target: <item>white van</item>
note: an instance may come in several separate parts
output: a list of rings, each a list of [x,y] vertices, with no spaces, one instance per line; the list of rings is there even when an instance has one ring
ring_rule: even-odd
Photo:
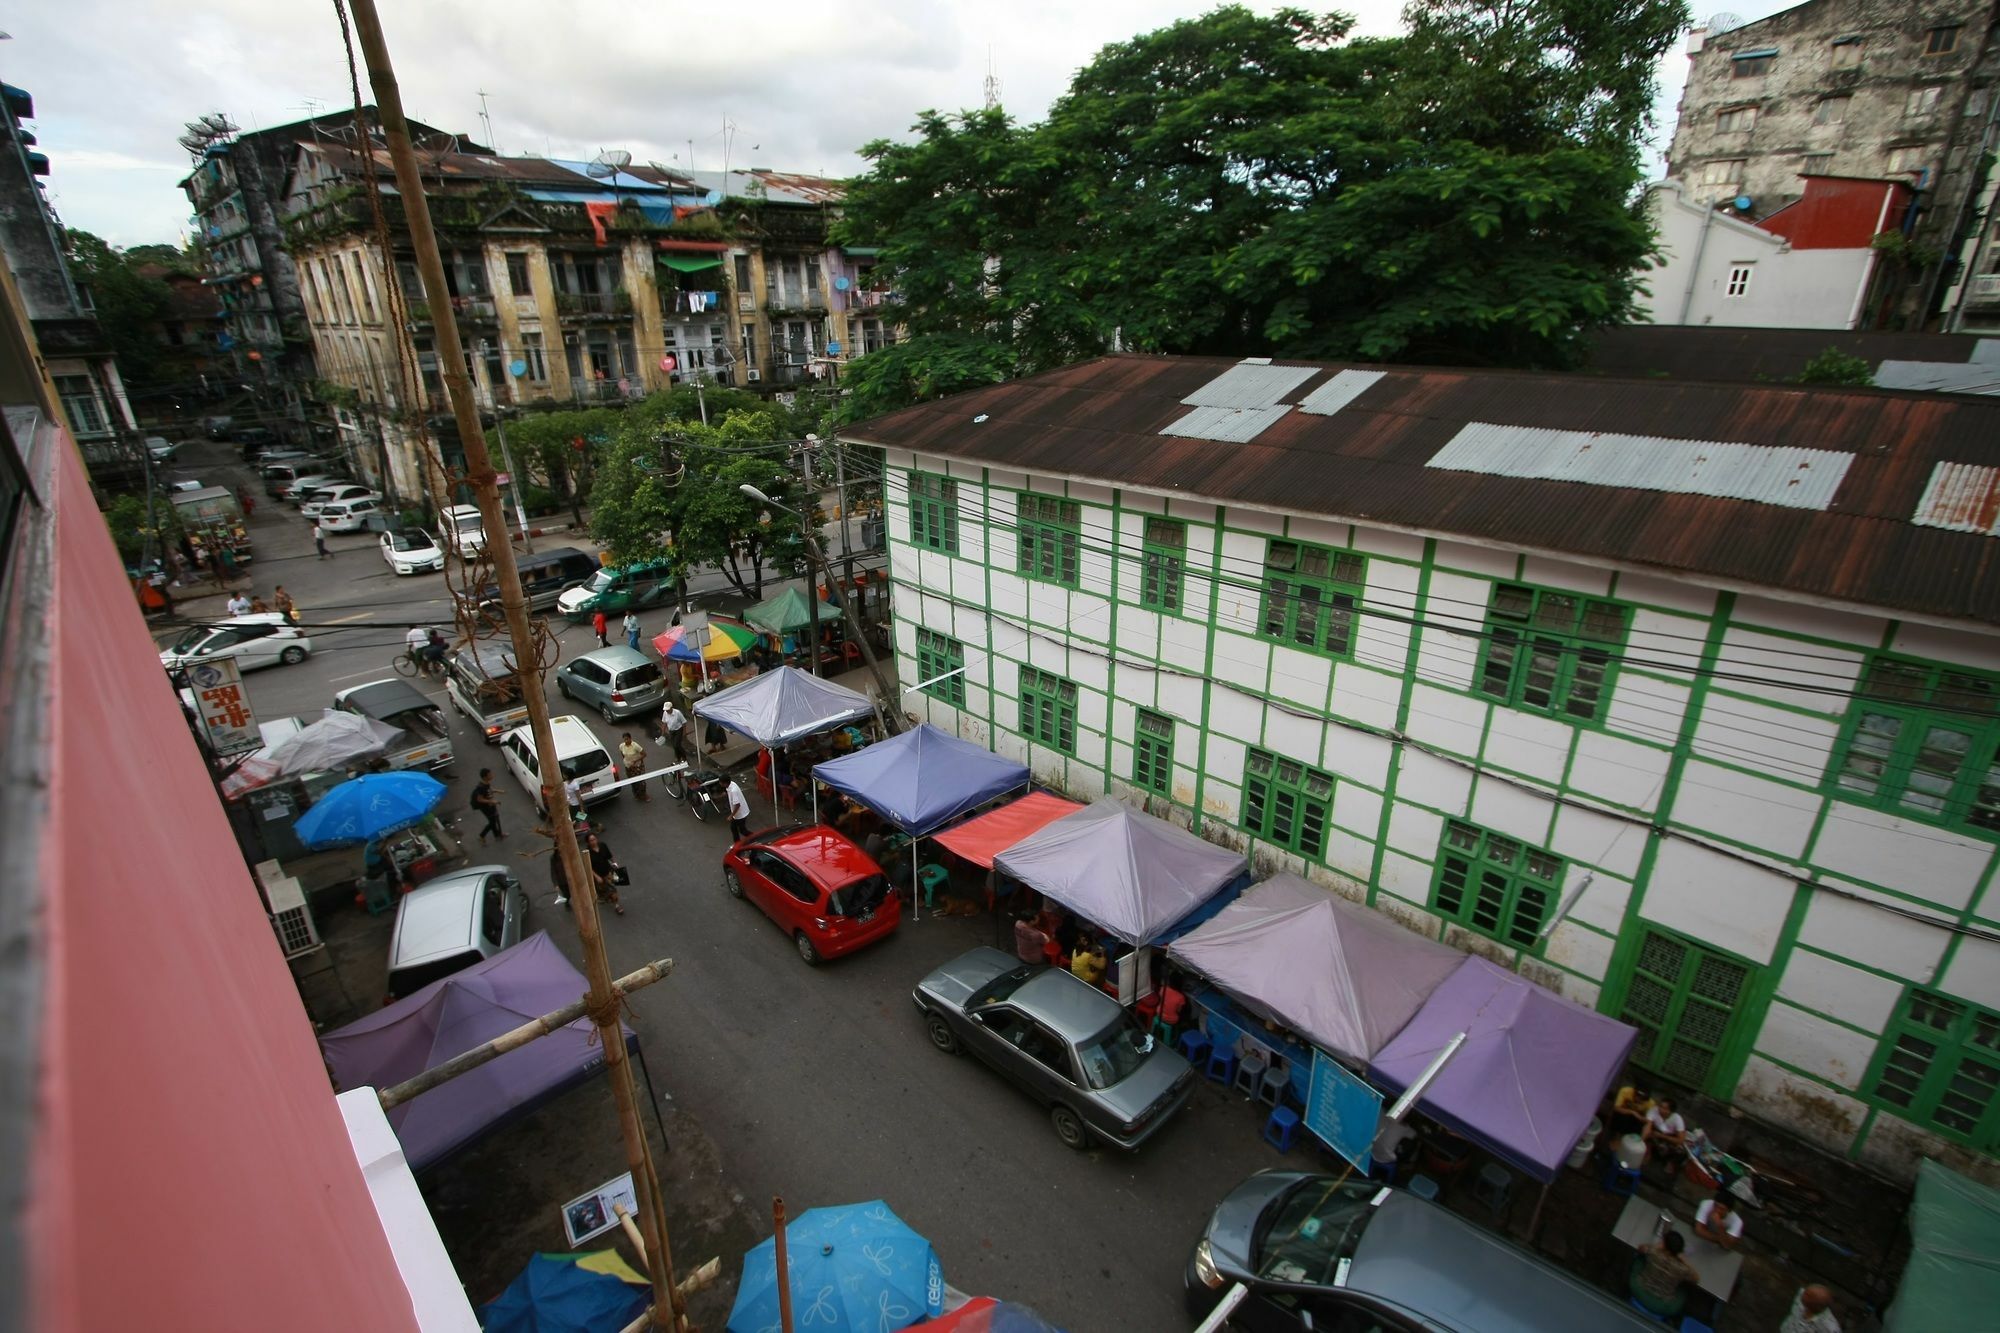
[[[470,555],[483,551],[487,540],[479,507],[472,505],[457,505],[445,509],[438,533],[447,547],[457,549],[461,554]]]
[[[583,803],[586,807],[617,796],[617,791],[597,793],[592,788],[618,780],[619,773],[607,750],[581,718],[574,715],[561,715],[550,719],[561,773],[552,784],[559,789],[572,778],[580,782]],[[523,725],[508,732],[501,740],[501,753],[509,769],[535,803],[539,812],[546,817],[532,728]]]

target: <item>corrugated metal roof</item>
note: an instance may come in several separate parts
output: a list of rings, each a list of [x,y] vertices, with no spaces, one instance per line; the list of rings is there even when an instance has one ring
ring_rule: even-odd
[[[1161,432],[1188,414],[1184,400],[1238,363],[1223,358],[1112,356],[927,403],[845,429],[843,438],[1036,473],[1075,476],[1157,493],[1344,519],[1777,589],[1852,604],[2000,625],[2000,540],[1969,530],[1915,521],[1940,463],[2000,470],[2000,400],[1791,385],[1732,385],[1469,370],[1312,366],[1330,381],[1345,369],[1381,376],[1335,415],[1289,411],[1243,442],[1220,443]],[[1626,485],[1592,485],[1426,466],[1471,424],[1625,436],[1636,423],[1674,445],[1720,441],[1806,456],[1813,475],[1849,459],[1823,509]]]
[[[1341,370],[1316,388],[1302,400],[1300,406],[1303,411],[1319,415],[1334,415],[1383,378],[1382,372],[1350,370]]]
[[[1197,407],[1185,416],[1163,427],[1160,433],[1223,442],[1249,442],[1292,410],[1288,406],[1233,408],[1213,405]]]
[[[1195,406],[1238,409],[1265,408],[1276,405],[1289,393],[1317,373],[1313,368],[1271,365],[1267,363],[1245,362],[1233,366],[1184,397],[1182,402]]]
[[[1996,340],[1957,334],[1647,325],[1631,325],[1602,330],[1592,344],[1590,371],[1608,375],[1633,378],[1666,377],[1727,383],[1774,383],[1794,380],[1812,359],[1831,348],[1876,366],[1891,360],[1957,363],[1980,359],[1980,347]]]
[[[1511,426],[1471,422],[1426,463],[1428,467],[1514,477],[1719,497],[1809,509],[1826,509],[1845,475],[1853,454],[1725,442],[1676,440],[1663,437]]]
[[[1917,525],[1956,531],[2000,535],[2000,468],[1950,463],[1941,463],[1936,466],[1912,520]]]
[[[2000,363],[1980,360],[1963,364],[1936,362],[1885,360],[1876,368],[1874,377],[1877,387],[1940,392],[2000,395]]]

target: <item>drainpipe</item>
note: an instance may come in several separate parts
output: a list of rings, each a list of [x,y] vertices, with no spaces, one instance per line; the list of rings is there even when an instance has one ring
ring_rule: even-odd
[[[1700,271],[1699,267],[1715,214],[1714,207],[1703,207],[1704,218],[1696,249],[1690,266],[1689,275],[1684,291],[1682,304],[1676,324],[1687,325],[1693,297]]]

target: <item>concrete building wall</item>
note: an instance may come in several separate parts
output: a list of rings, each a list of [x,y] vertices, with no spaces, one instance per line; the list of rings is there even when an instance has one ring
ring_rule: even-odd
[[[1934,1067],[1914,1108],[1896,1104],[1895,1042],[1933,1002],[2000,1022],[2000,893],[1990,891],[2000,831],[1964,813],[1923,815],[1905,801],[1859,800],[1848,785],[1874,734],[1855,695],[1865,672],[1886,659],[2000,685],[1999,637],[1719,590],[1678,579],[1299,515],[1189,501],[1066,476],[1025,475],[890,450],[887,514],[900,672],[917,681],[963,661],[965,677],[905,699],[932,722],[1028,763],[1039,780],[1083,800],[1108,791],[1246,851],[1259,875],[1290,870],[1642,1028],[1638,1061],[1665,1079],[1724,1099],[1891,1175],[1908,1178],[1914,1151],[1943,1156],[1994,1180],[2000,1101],[1991,1098],[1969,1126],[1947,1124]],[[1616,617],[1620,646],[1577,717],[1563,705],[1533,706],[1533,683],[1494,657],[1496,595]],[[1353,609],[1320,605],[1343,629],[1340,650],[1299,647],[1289,620],[1272,634],[1265,580],[1303,546],[1325,554]],[[1181,562],[1178,600],[1162,607],[1154,572],[1163,534]],[[956,541],[935,540],[941,503],[951,511]],[[1453,889],[1454,863],[1492,892]],[[1044,731],[1050,691],[1063,727]]]
[[[1708,324],[1743,327],[1848,329],[1854,327],[1878,256],[1872,249],[1794,249],[1783,239],[1717,209],[1687,204],[1681,183],[1668,180],[1649,192],[1649,203],[1664,260],[1644,275],[1650,294],[1640,299],[1646,322],[1661,324]]]

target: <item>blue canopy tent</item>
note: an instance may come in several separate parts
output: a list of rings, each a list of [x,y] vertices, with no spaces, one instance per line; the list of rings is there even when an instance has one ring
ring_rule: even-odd
[[[919,867],[913,844],[989,800],[1030,784],[1028,767],[925,723],[896,737],[817,765],[814,779],[870,808],[912,839],[912,888]],[[817,819],[817,786],[813,800]]]

